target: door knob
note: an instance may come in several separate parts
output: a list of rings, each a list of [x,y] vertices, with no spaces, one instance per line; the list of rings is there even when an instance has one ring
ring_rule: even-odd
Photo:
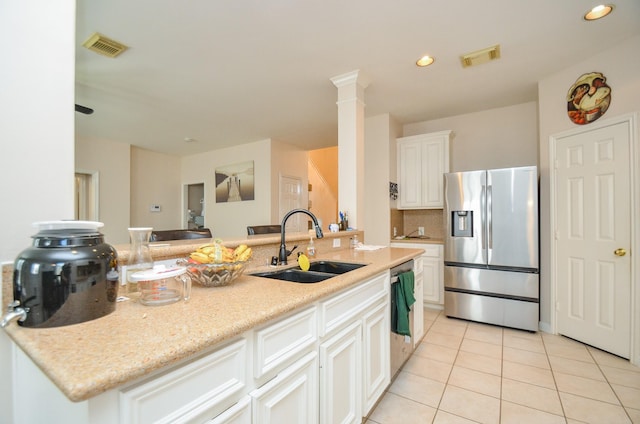
[[[626,250],[622,248],[619,248],[615,250],[614,253],[616,256],[625,256],[626,254]]]

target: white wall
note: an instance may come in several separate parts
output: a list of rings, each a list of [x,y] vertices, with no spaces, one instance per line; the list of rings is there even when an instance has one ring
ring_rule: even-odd
[[[395,153],[395,139],[400,135],[400,128],[393,120],[388,113],[365,119],[364,164],[364,177],[366,189],[364,193],[363,205],[364,209],[362,225],[360,229],[365,231],[365,240],[367,244],[380,245],[389,245],[390,210],[389,195],[389,181],[397,182],[396,175],[395,155],[390,157],[391,145]],[[393,159],[393,175],[391,163]]]
[[[533,165],[538,165],[538,135],[537,102],[530,102],[521,104],[462,115],[404,125],[403,136],[408,136],[445,130],[453,130],[453,138],[450,144],[450,168],[451,172]]]
[[[131,167],[130,158],[130,152],[131,148],[129,144],[94,138],[82,137],[77,137],[75,145],[75,169],[90,172],[98,172],[99,180],[99,214],[98,219],[105,224],[102,230],[106,242],[112,244],[124,244],[129,242],[129,237],[127,229],[130,225],[130,171]]]
[[[271,139],[184,157],[181,160],[181,179],[184,184],[204,182],[205,214],[205,226],[211,229],[215,238],[236,237],[246,235],[246,226],[271,222]],[[215,168],[244,162],[254,160],[255,200],[251,201],[216,203],[215,194]]]
[[[31,237],[35,232],[31,225],[35,221],[73,218],[74,168],[74,118],[75,24],[75,0],[53,1],[47,0],[0,1],[0,47],[3,55],[0,70],[1,91],[0,100],[0,198],[2,202],[2,218],[0,222],[0,262],[7,261],[12,262],[23,249],[31,245]],[[0,331],[0,409],[3,419],[18,422],[17,416],[25,411],[12,411],[12,386],[13,376],[19,379],[24,377],[19,369],[11,369],[12,351],[10,342],[4,331]],[[2,310],[9,301],[0,295]]]
[[[31,237],[35,232],[31,225],[34,221],[68,219],[73,219],[74,167],[74,119],[75,25],[75,2],[71,0],[53,2],[47,0],[5,1],[0,3],[0,42],[3,57],[0,69],[1,92],[0,99],[0,142],[2,146],[0,157],[0,198],[3,202],[0,232],[2,239],[0,246],[0,261],[13,261],[20,251],[31,245]]]
[[[143,149],[131,147],[131,227],[151,227],[157,230],[183,229],[182,202],[182,187],[180,183],[181,167],[181,161],[179,157],[174,156]],[[151,205],[157,205],[161,207],[160,212],[150,212]]]
[[[640,36],[636,36],[608,50],[600,52],[592,57],[554,74],[539,82],[539,98],[540,132],[539,147],[540,151],[541,193],[540,203],[541,211],[541,320],[545,326],[550,326],[550,288],[549,273],[550,259],[549,255],[550,245],[550,192],[549,169],[549,137],[554,134],[577,127],[568,119],[566,107],[566,93],[580,75],[589,72],[602,72],[607,79],[607,83],[612,89],[611,106],[601,120],[640,110]],[[636,280],[636,293],[640,293],[640,287]],[[638,213],[635,209],[635,221],[638,222]],[[640,327],[640,322],[636,322],[636,332]],[[636,256],[636,264],[640,268]]]

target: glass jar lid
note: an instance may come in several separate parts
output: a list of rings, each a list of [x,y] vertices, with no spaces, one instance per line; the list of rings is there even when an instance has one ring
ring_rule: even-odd
[[[168,268],[164,265],[154,265],[153,269],[150,269],[136,272],[130,275],[129,277],[131,281],[150,281],[163,279],[181,275],[186,272],[186,268],[177,266]]]
[[[58,220],[56,221],[43,221],[35,222],[31,225],[36,228],[40,231],[53,230],[89,230],[97,232],[99,228],[103,227],[105,223],[93,221],[67,220]]]

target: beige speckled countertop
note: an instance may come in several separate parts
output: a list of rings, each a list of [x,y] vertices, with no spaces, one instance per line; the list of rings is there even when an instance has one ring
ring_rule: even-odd
[[[156,307],[145,306],[133,301],[118,302],[115,312],[95,320],[79,324],[47,329],[24,328],[13,322],[4,329],[8,335],[60,389],[71,401],[82,401],[208,350],[220,343],[266,322],[351,286],[380,272],[422,254],[420,249],[385,248],[372,251],[359,251],[347,249],[321,252],[317,258],[370,264],[351,272],[314,284],[299,284],[243,275],[229,287],[205,288],[194,283],[191,301]],[[10,299],[12,282],[3,277],[3,299]]]

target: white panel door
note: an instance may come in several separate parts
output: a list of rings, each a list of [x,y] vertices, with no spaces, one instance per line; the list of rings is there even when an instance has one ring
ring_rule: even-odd
[[[301,180],[296,177],[280,176],[279,201],[279,221],[283,219],[286,214],[290,211],[301,207]],[[296,213],[287,220],[285,231],[289,233],[295,232],[306,231],[306,228],[302,228],[301,221],[302,214]]]
[[[630,170],[629,165],[630,149],[629,122],[623,122],[556,139],[556,230],[557,324],[559,333],[626,358],[630,358],[631,294],[631,265],[629,252],[631,244]]]

